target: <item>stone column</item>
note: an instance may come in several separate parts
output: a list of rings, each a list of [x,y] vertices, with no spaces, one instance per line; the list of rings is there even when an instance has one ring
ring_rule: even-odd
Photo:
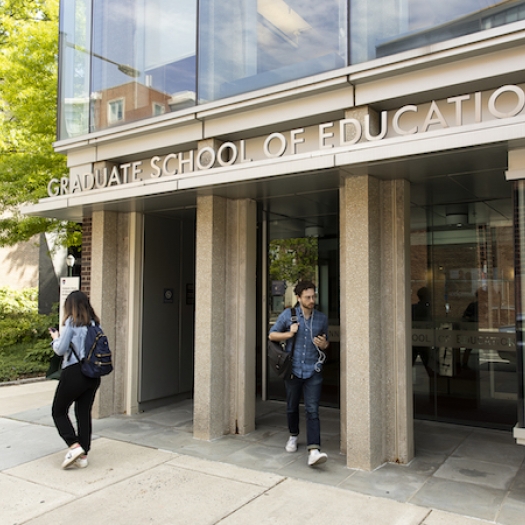
[[[383,404],[385,408],[384,424],[385,454],[386,462],[407,463],[414,457],[413,420],[412,348],[411,343],[410,267],[410,182],[403,180],[395,180],[380,182],[381,214],[381,315],[382,323],[381,330],[383,362]]]
[[[348,467],[372,470],[386,461],[407,462],[413,456],[411,381],[409,362],[410,340],[409,291],[409,199],[408,184],[402,181],[382,182],[370,176],[349,176],[343,180],[340,192],[341,297],[341,449],[346,454]]]
[[[255,351],[256,339],[256,256],[257,252],[256,237],[256,203],[250,199],[228,201],[227,272],[227,287],[225,299],[226,314],[226,344],[229,351],[229,371],[230,401],[229,434],[247,434],[255,429],[255,381],[256,355]]]
[[[123,407],[124,385],[126,374],[126,351],[127,331],[122,319],[127,317],[128,304],[126,280],[127,270],[129,263],[129,251],[127,245],[127,214],[119,214],[115,212],[97,211],[92,214],[91,280],[90,293],[90,300],[101,321],[104,331],[108,337],[114,356],[114,372],[103,378],[94,407],[94,417],[101,418],[122,411]]]
[[[254,429],[255,417],[255,256],[256,223],[255,204],[248,200],[234,201],[215,196],[198,196],[197,203],[196,249],[195,367],[194,402],[194,438],[212,440],[229,433],[245,433]]]

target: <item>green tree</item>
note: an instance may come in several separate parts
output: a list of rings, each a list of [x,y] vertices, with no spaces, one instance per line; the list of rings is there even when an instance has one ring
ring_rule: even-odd
[[[47,195],[47,183],[53,177],[61,177],[67,170],[65,157],[54,152],[52,144],[56,137],[57,65],[58,39],[58,14],[59,0],[0,0],[0,218],[0,246],[28,240],[38,233],[53,231],[60,233],[64,244],[71,246],[80,246],[80,225],[44,218],[23,216],[19,210],[21,205],[35,202]]]
[[[271,241],[269,247],[269,271],[271,280],[284,280],[290,283],[295,283],[300,280],[308,280],[315,281],[318,262],[318,239],[314,237],[308,237],[306,238],[280,239]]]

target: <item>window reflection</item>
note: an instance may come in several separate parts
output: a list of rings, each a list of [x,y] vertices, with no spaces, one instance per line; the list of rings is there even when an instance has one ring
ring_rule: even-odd
[[[71,0],[71,2],[60,2],[60,62],[59,75],[60,111],[59,130],[60,138],[73,137],[87,133],[89,129],[89,97],[90,89],[89,85],[90,79],[89,69],[90,61],[90,39],[89,30],[91,18],[91,0]]]
[[[60,30],[60,138],[74,137],[124,123],[160,115],[202,103],[267,87],[404,51],[525,19],[525,0],[444,0],[436,4],[425,0],[324,0],[148,0],[72,0],[61,3]],[[111,101],[123,98],[123,115],[115,116]],[[199,41],[199,57],[197,61],[197,37]],[[197,94],[197,63],[199,71]]]
[[[124,123],[159,115],[195,104],[196,98],[196,0],[182,2],[167,0],[120,0],[112,2],[101,0],[74,0],[61,3],[60,106],[60,138],[73,137]]]
[[[463,0],[459,2],[455,0],[444,0],[438,3],[425,0],[381,0],[374,2],[363,0],[350,0],[351,63],[357,63],[476,32],[516,21],[525,19],[525,2],[521,0]]]
[[[195,104],[196,78],[196,0],[184,2],[174,2],[167,0],[122,0],[110,3],[102,0],[94,0],[93,50],[91,56],[92,83],[91,88],[91,131],[159,115]]]
[[[216,0],[201,0],[200,8],[199,100],[203,102],[253,90],[341,67],[346,66],[346,1],[330,0],[323,2],[312,0],[233,0],[226,2]]]
[[[411,259],[412,303],[412,350],[414,407],[416,417],[501,428],[511,428],[515,424],[517,395],[513,233],[512,220],[512,202],[509,198],[464,204],[426,206],[412,208]]]

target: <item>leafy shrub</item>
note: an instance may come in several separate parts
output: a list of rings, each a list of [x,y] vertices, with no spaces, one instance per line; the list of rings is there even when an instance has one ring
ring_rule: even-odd
[[[49,337],[48,330],[48,326],[55,326],[58,322],[58,313],[54,313],[50,315],[42,315],[38,313],[38,293],[36,288],[30,288],[22,290],[14,290],[7,287],[0,287],[0,349],[19,343],[26,343]]]
[[[38,349],[35,354],[31,355],[33,352],[33,343],[25,343],[14,345],[4,349],[0,356],[0,382],[16,380],[22,378],[43,376],[49,366],[49,362],[52,352],[48,341],[45,350],[42,346],[39,353]],[[44,343],[42,341],[36,344]]]
[[[14,290],[7,287],[0,287],[0,381],[12,380],[23,376],[40,375],[47,369],[49,360],[53,353],[50,347],[49,326],[58,326],[58,312],[48,315],[42,315],[38,313],[38,292],[36,288],[30,288],[22,290]]]

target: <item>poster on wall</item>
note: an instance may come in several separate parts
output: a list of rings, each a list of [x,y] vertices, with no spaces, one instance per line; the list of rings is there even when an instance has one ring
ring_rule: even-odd
[[[64,277],[60,278],[60,288],[59,311],[59,327],[63,327],[63,316],[64,304],[67,297],[71,292],[76,291],[80,289],[80,277],[76,276],[72,277]]]

